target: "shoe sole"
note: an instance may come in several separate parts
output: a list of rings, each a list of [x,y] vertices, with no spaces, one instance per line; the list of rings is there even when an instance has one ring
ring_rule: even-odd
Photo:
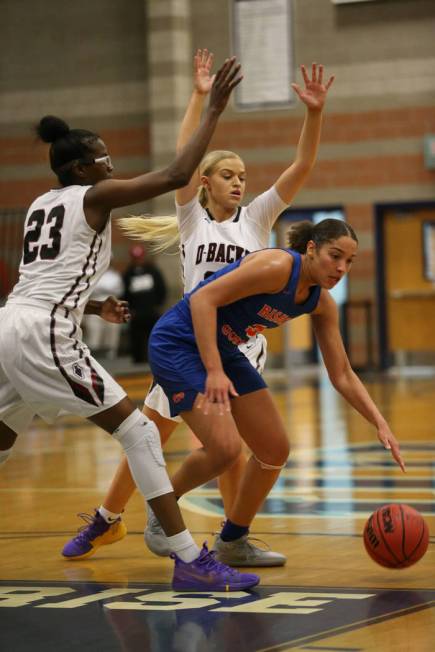
[[[286,558],[282,559],[272,560],[236,560],[230,559],[220,555],[217,553],[215,557],[217,561],[231,567],[247,567],[254,568],[277,567],[284,566],[286,563]]]
[[[191,585],[172,583],[172,588],[176,591],[212,591],[227,592],[229,593],[244,590],[252,589],[259,584],[260,579],[258,578],[257,580],[249,583],[245,583],[238,586],[234,586],[230,587],[228,584],[218,585],[211,585],[207,583],[201,584],[199,583],[193,586]]]
[[[95,554],[95,553],[100,547],[113,544],[121,540],[125,537],[127,533],[127,529],[124,524],[124,529],[120,528],[122,532],[115,537],[113,537],[111,541],[104,541],[97,543],[99,537],[95,538],[95,543],[92,544],[92,548],[87,552],[81,555],[73,556],[67,556],[62,554],[64,559],[68,561],[76,561],[85,559]]]

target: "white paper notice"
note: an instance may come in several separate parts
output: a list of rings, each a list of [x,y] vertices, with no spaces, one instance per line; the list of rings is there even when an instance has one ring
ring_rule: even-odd
[[[235,100],[238,108],[246,109],[265,108],[287,105],[295,101],[294,93],[290,85],[293,80],[293,69],[291,39],[291,21],[290,0],[233,0],[233,36],[235,52],[242,65],[244,79],[237,88]]]

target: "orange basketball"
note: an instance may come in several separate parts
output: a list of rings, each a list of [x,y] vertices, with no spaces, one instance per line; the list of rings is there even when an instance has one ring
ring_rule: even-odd
[[[388,504],[379,508],[369,517],[364,529],[364,542],[366,550],[372,559],[381,565],[390,568],[403,568],[411,566],[422,558],[427,549],[429,541],[429,530],[427,524],[419,512],[405,504]]]

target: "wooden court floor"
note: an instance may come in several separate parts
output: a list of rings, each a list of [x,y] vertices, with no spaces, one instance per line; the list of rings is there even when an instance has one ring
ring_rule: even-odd
[[[29,432],[18,440],[12,459],[0,470],[0,650],[5,652],[40,651],[248,652],[298,650],[341,652],[433,652],[435,646],[435,427],[434,423],[435,377],[370,377],[366,384],[401,442],[408,472],[403,475],[378,443],[373,429],[341,400],[323,375],[315,378],[277,378],[271,385],[287,426],[293,450],[288,463],[250,532],[289,557],[286,567],[260,570],[261,584],[254,592],[181,594],[171,591],[172,561],[152,556],[143,544],[144,508],[141,496],[135,494],[124,514],[129,533],[125,539],[80,562],[64,562],[60,549],[82,523],[76,512],[92,512],[101,502],[121,454],[116,443],[99,429],[77,418],[65,417],[51,427],[38,420]],[[362,532],[366,517],[380,505],[393,502],[410,504],[424,514],[432,534],[427,554],[418,564],[406,570],[389,570],[376,565],[363,550]],[[210,483],[181,499],[185,519],[197,542],[211,541],[224,516],[215,483]],[[196,441],[184,426],[179,426],[165,449],[169,470],[173,471]],[[134,400],[141,404],[149,380],[143,376],[119,379]]]

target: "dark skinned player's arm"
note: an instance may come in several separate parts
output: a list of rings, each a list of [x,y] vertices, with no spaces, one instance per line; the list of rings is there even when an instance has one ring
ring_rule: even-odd
[[[202,158],[213,134],[219,117],[226,105],[233,88],[242,80],[238,74],[240,69],[239,65],[234,66],[234,58],[226,61],[216,75],[210,95],[210,103],[205,113],[204,120],[192,137],[169,166],[159,171],[149,172],[128,180],[107,179],[100,182],[88,190],[85,196],[84,206],[87,219],[90,226],[99,232],[104,226],[112,209],[130,205],[144,201],[181,187],[187,184]]]

